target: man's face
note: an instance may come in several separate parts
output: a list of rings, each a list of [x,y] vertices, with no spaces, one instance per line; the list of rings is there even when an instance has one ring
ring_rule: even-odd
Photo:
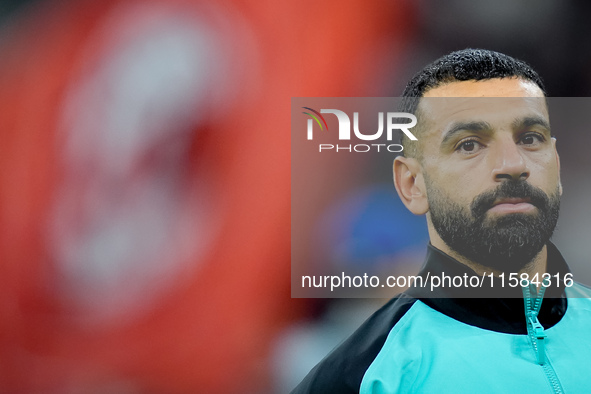
[[[534,83],[515,78],[455,82],[427,91],[419,106],[421,117],[425,123],[420,144],[422,155],[421,165],[429,207],[428,217],[430,225],[447,246],[457,253],[476,263],[501,271],[518,272],[536,256],[551,236],[558,218],[560,187],[558,157],[555,148],[555,140],[551,138],[548,113],[543,93]]]

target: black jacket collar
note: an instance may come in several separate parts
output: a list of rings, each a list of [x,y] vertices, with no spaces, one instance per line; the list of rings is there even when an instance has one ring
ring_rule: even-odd
[[[433,246],[429,245],[425,264],[419,274],[424,280],[423,286],[416,286],[408,290],[407,294],[420,300],[434,309],[464,323],[489,330],[513,334],[527,334],[523,296],[521,286],[510,287],[508,274],[505,275],[504,286],[500,278],[493,278],[492,283],[490,277],[486,276],[479,287],[470,287],[442,286],[431,289],[432,277],[460,277],[464,278],[479,277],[474,271]],[[570,272],[568,265],[554,244],[548,243],[547,248],[548,255],[547,272],[552,275],[552,286],[547,288],[538,317],[544,328],[548,328],[559,322],[566,311],[567,301],[564,291],[564,275]],[[560,279],[557,286],[556,273]],[[477,283],[473,278],[472,283]]]

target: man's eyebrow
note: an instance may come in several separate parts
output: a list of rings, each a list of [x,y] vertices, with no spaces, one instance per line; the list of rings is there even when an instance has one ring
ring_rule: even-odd
[[[456,134],[463,131],[476,132],[489,131],[493,128],[491,126],[488,122],[480,121],[472,121],[470,122],[457,122],[452,124],[449,129],[444,132],[444,137],[442,141],[441,146],[445,144]]]
[[[541,126],[545,128],[550,132],[550,125],[546,119],[542,117],[536,116],[529,116],[527,117],[519,118],[512,122],[512,127],[515,129],[521,129],[528,128],[534,126]]]

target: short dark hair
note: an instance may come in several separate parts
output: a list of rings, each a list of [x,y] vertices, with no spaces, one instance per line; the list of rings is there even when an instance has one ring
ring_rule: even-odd
[[[476,81],[500,78],[518,77],[535,83],[546,96],[545,86],[541,78],[535,70],[525,62],[501,53],[489,50],[468,48],[450,53],[436,60],[422,69],[409,81],[402,95],[402,112],[408,112],[416,115],[420,99],[429,90],[454,81]],[[402,135],[401,142],[405,149],[410,148],[409,139]],[[411,156],[415,156],[414,149],[408,149]]]

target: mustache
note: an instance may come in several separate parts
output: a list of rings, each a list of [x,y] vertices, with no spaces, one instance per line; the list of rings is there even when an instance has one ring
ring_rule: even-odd
[[[484,192],[476,197],[471,204],[470,209],[475,218],[480,218],[484,216],[489,209],[493,207],[494,202],[498,199],[516,198],[529,200],[529,202],[543,212],[548,209],[550,204],[550,198],[545,192],[523,180],[505,180],[496,188],[490,191]]]

